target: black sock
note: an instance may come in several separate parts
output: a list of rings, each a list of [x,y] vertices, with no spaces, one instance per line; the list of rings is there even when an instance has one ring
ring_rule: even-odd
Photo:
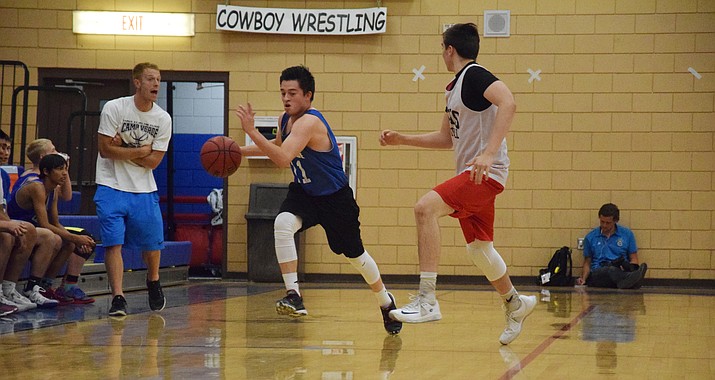
[[[30,276],[30,277],[27,282],[24,290],[27,291],[31,291],[34,287],[36,285],[40,286],[41,278],[34,276]]]
[[[68,284],[76,284],[78,281],[79,276],[69,275],[70,274],[66,275],[64,281]]]
[[[53,283],[53,279],[43,277],[40,282],[40,286],[45,289],[48,290],[46,289],[52,288]]]

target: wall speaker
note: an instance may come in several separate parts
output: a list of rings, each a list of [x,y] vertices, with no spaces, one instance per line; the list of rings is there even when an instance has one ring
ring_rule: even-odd
[[[510,10],[484,10],[484,28],[483,37],[510,37]]]

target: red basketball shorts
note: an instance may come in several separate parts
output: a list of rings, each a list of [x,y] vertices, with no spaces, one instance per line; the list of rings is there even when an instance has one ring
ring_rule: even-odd
[[[496,196],[505,189],[500,183],[493,179],[483,180],[481,184],[476,184],[469,178],[470,172],[466,171],[436,186],[433,190],[439,194],[444,202],[456,211],[449,215],[459,220],[467,245],[477,239],[483,241],[493,241]]]

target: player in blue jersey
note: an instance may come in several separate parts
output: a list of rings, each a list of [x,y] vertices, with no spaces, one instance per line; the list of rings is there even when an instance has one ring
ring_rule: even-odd
[[[394,298],[385,288],[377,264],[363,246],[360,232],[359,209],[342,166],[342,161],[335,136],[328,123],[321,113],[312,107],[315,90],[315,79],[305,66],[294,66],[284,70],[280,77],[280,88],[284,111],[280,119],[280,131],[274,140],[267,140],[254,126],[254,113],[251,104],[239,105],[236,111],[245,132],[256,144],[241,148],[243,156],[267,156],[281,168],[291,167],[295,180],[290,184],[287,197],[281,206],[274,225],[275,246],[276,254],[287,292],[287,296],[275,302],[278,314],[296,317],[307,315],[299,287],[297,274],[298,260],[294,237],[295,233],[320,224],[325,230],[330,248],[334,253],[344,255],[363,277],[375,295],[381,310],[386,331],[391,334],[398,334],[403,323],[390,319],[389,311],[396,309]]]

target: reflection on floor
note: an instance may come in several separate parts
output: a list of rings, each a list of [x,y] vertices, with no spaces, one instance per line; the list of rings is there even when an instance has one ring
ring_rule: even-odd
[[[498,337],[505,325],[498,295],[486,287],[444,286],[438,293],[444,319],[437,322],[406,325],[397,337],[385,334],[375,299],[366,288],[356,284],[307,284],[302,287],[309,316],[298,320],[276,315],[273,303],[285,293],[280,285],[222,281],[216,282],[193,282],[187,285],[165,288],[169,306],[160,313],[150,312],[144,290],[127,294],[130,315],[120,320],[106,317],[110,296],[98,297],[96,304],[63,306],[55,309],[31,311],[0,318],[0,365],[3,379],[16,379],[65,377],[75,379],[165,378],[170,379],[480,379],[536,378],[623,379],[663,378],[715,379],[715,290],[694,291],[653,289],[615,291],[567,288],[523,288],[522,293],[537,294],[540,300],[534,313],[527,319],[523,334],[509,346],[499,345]],[[411,286],[391,287],[400,305],[408,301]]]

